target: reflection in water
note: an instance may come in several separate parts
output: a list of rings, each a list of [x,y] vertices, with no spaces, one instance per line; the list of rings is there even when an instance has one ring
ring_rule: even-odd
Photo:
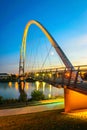
[[[12,82],[9,82],[8,85],[10,87],[12,87]]]
[[[51,98],[51,94],[48,94],[48,97]]]
[[[18,82],[15,82],[15,89],[18,90]]]
[[[49,85],[49,92],[48,97],[51,98],[52,86],[53,85]]]
[[[27,95],[24,89],[25,87],[25,82],[20,82],[19,85],[19,90],[20,94],[19,99],[21,101],[26,101],[27,99]]]
[[[27,92],[29,88],[29,83],[27,83],[29,82],[25,83],[25,88]]]
[[[50,92],[51,94],[52,89],[52,85],[49,85],[50,89],[49,88]]]
[[[43,90],[44,93],[46,83],[44,82],[42,82]]]
[[[64,96],[64,90],[63,88],[59,88],[53,87],[54,86],[48,84],[44,82],[38,82],[38,81],[34,83],[25,82],[27,83],[20,82],[22,83],[20,84],[17,82],[2,83],[0,83],[0,96],[4,96],[2,97],[6,99],[16,98],[14,99],[19,99],[19,96],[21,100],[24,96],[26,100],[26,97],[30,99],[31,97],[31,92],[36,89],[37,90],[38,90],[42,91],[46,98],[52,98],[60,96]]]
[[[40,90],[39,89],[40,82],[38,81],[36,81],[36,90]]]
[[[24,90],[25,84],[24,82],[20,82],[19,87],[21,87],[22,90]]]

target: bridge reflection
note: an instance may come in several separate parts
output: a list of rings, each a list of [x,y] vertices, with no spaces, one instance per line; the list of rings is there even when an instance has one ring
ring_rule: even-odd
[[[25,82],[20,82],[18,86],[19,88],[20,96],[19,97],[19,101],[27,101],[27,95],[24,88],[25,88]]]
[[[42,91],[45,96],[46,99],[55,98],[60,97],[64,97],[64,89],[62,88],[58,89],[55,87],[44,82],[41,82],[37,81],[32,83],[30,82],[21,82],[20,84],[17,82],[9,82],[8,85],[10,89],[8,90],[11,91],[13,90],[14,91],[13,94],[14,92],[16,96],[17,93],[17,97],[12,96],[14,97],[12,98],[17,98],[17,99],[22,96],[25,95],[25,98],[27,94],[27,99],[30,99],[31,97],[31,93],[33,90],[37,90]]]

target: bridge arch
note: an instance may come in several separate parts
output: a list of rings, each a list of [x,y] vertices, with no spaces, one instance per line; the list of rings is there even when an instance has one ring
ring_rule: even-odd
[[[30,20],[27,24],[25,28],[23,37],[22,41],[22,45],[20,55],[19,70],[19,75],[21,72],[24,73],[24,66],[25,62],[26,48],[26,42],[28,30],[31,25],[34,24],[42,30],[42,31],[46,36],[52,45],[55,49],[57,53],[60,57],[67,68],[72,68],[70,67],[75,68],[73,66],[67,57],[58,44],[52,36],[42,24],[37,21],[33,20]]]

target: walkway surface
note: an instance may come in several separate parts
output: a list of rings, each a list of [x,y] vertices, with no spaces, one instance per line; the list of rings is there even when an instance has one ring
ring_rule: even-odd
[[[28,106],[20,108],[6,109],[0,110],[0,116],[5,116],[16,115],[23,114],[32,113],[45,111],[50,110],[63,109],[64,107],[64,102],[56,102],[52,103],[43,105],[33,106]]]

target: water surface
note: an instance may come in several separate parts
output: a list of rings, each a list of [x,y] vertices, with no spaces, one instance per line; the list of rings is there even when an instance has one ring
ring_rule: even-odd
[[[64,95],[64,91],[63,88],[59,88],[53,87],[53,86],[43,82],[39,82],[37,81],[34,83],[27,82],[26,81],[25,86],[21,86],[21,88],[19,88],[19,86],[18,82],[14,82],[4,83],[0,83],[0,96],[3,96],[4,99],[9,99],[13,98],[14,99],[18,99],[21,93],[22,92],[26,93],[28,98],[31,98],[31,92],[36,89],[37,90],[38,90],[42,91],[46,98],[51,98],[52,97],[63,96]]]

